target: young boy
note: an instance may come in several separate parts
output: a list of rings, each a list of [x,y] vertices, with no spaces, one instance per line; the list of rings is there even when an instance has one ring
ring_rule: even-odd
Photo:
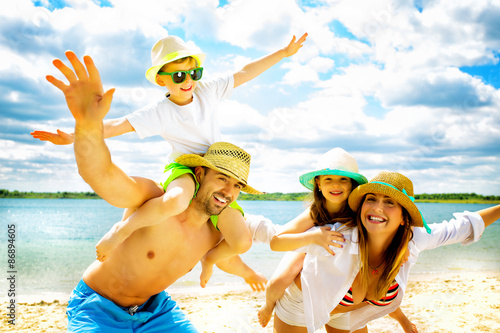
[[[164,180],[159,184],[151,180],[139,177],[133,178],[137,183],[135,197],[137,201],[124,203],[120,197],[120,193],[116,193],[116,198],[106,197],[107,201],[117,206],[126,208],[122,221],[115,224],[96,246],[97,260],[104,261],[109,254],[134,232],[140,228],[160,223],[169,217],[177,215],[185,210],[196,193],[197,186],[190,169],[172,161],[183,154],[204,154],[212,143],[220,141],[220,131],[216,113],[219,102],[231,96],[232,89],[254,78],[286,57],[294,55],[302,46],[307,36],[307,32],[296,41],[295,35],[286,47],[250,63],[234,74],[208,82],[199,81],[202,77],[205,55],[187,44],[180,37],[170,36],[160,40],[152,47],[151,56],[153,66],[146,71],[146,78],[155,85],[164,86],[167,90],[166,98],[122,118],[109,120],[104,123],[104,137],[108,138],[134,131],[142,138],[154,135],[160,135],[170,143],[172,147],[169,164],[165,168]],[[202,272],[200,278],[200,286],[205,287],[212,274],[213,264],[222,259],[245,252],[250,248],[252,240],[250,233],[245,224],[241,208],[235,202],[218,217],[214,215],[211,219],[214,225],[224,235],[224,240],[206,254],[202,261]],[[74,135],[57,130],[57,133],[35,131],[31,133],[34,138],[58,144],[72,144]],[[225,207],[225,203],[232,200],[223,192],[213,193],[212,200],[221,207]],[[242,190],[248,193],[261,193],[247,186]],[[67,56],[70,61],[75,55],[68,51]],[[62,65],[54,62],[57,67]]]

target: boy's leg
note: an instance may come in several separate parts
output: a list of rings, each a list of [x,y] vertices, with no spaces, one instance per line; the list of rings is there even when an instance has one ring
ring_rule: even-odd
[[[224,238],[219,244],[208,252],[201,261],[202,267],[202,272],[200,276],[200,283],[201,287],[205,287],[213,272],[213,265],[218,261],[235,255],[244,253],[249,250],[252,244],[252,238],[243,216],[239,210],[229,207],[228,207],[222,211],[218,218],[218,224],[217,226]]]
[[[305,255],[304,253],[287,252],[281,261],[279,265],[266,285],[266,303],[259,309],[258,313],[259,321],[262,327],[266,327],[270,320],[276,303],[283,295],[286,289],[293,281],[302,269]]]

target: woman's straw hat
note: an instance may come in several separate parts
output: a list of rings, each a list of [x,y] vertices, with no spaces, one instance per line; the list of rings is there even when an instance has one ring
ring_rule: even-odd
[[[411,225],[418,227],[425,227],[429,233],[430,231],[421,213],[414,202],[414,194],[413,185],[410,179],[399,173],[395,172],[380,172],[366,184],[356,187],[351,193],[348,200],[349,205],[353,211],[357,211],[365,195],[369,193],[387,195],[395,200],[408,211],[411,218]]]
[[[158,41],[153,47],[151,51],[151,58],[153,66],[148,69],[145,74],[147,79],[154,84],[158,85],[156,81],[156,76],[159,70],[166,64],[185,57],[193,57],[197,62],[197,67],[201,67],[203,62],[205,59],[205,54],[201,53],[199,49],[192,47],[187,44],[180,38],[176,36],[168,36]]]
[[[316,171],[309,172],[299,177],[300,183],[310,190],[314,190],[315,181],[315,177],[319,175],[330,175],[345,176],[355,180],[359,185],[366,183],[367,179],[362,175],[358,173],[358,167],[355,158],[343,149],[337,147],[322,155],[316,165]]]
[[[218,142],[211,145],[203,157],[196,154],[183,154],[174,161],[188,167],[204,166],[224,174],[241,182],[245,185],[242,189],[242,191],[250,194],[261,194],[263,193],[246,184],[249,173],[251,156],[241,148],[230,143],[224,142]]]

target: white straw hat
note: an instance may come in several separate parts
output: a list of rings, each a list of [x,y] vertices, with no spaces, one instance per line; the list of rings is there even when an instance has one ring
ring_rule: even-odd
[[[347,202],[353,211],[358,211],[362,201],[367,193],[382,194],[391,197],[407,210],[411,218],[411,226],[424,227],[429,234],[431,231],[421,213],[415,203],[413,185],[410,179],[400,173],[394,172],[380,172],[366,184],[359,186],[352,191]]]
[[[321,175],[335,175],[348,177],[356,181],[359,185],[367,183],[367,178],[358,173],[358,168],[357,163],[354,157],[341,148],[337,147],[322,155],[316,165],[316,170],[302,175],[299,179],[302,185],[303,185],[310,190],[314,190],[315,177]]]
[[[158,85],[156,81],[156,76],[159,70],[166,64],[173,61],[187,57],[193,57],[197,62],[197,66],[200,67],[205,59],[205,55],[199,49],[192,47],[187,44],[180,38],[176,36],[168,36],[158,41],[153,47],[151,51],[151,58],[153,66],[148,69],[145,74],[147,79],[154,84]]]

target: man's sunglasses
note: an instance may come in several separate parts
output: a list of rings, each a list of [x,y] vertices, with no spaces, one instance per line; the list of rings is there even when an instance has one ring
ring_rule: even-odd
[[[198,67],[200,68],[196,68],[186,71],[164,72],[160,71],[156,74],[161,75],[169,75],[173,78],[172,79],[175,84],[179,84],[185,81],[187,77],[188,74],[194,82],[195,81],[202,79],[203,67]]]

